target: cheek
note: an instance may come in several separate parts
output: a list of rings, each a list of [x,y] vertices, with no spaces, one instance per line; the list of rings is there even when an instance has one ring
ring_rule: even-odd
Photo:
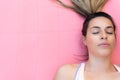
[[[86,44],[89,48],[89,45],[91,47],[97,44],[98,40],[95,36],[88,35],[86,38]]]
[[[114,46],[116,43],[116,38],[115,37],[111,37],[109,40],[112,45]]]

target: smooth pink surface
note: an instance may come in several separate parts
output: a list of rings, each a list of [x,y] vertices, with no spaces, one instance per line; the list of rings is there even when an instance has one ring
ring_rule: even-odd
[[[0,80],[53,80],[55,73],[59,66],[63,64],[70,63],[76,63],[80,62],[76,60],[76,54],[81,54],[84,52],[80,47],[81,28],[82,26],[83,20],[79,15],[72,11],[68,9],[66,9],[61,6],[53,0],[0,0]],[[105,7],[104,6],[104,11],[107,12],[112,15],[114,19],[117,26],[117,46],[112,58],[112,61],[117,64],[120,64],[120,57],[119,59],[120,53],[120,23],[120,13],[119,9],[120,5],[120,0],[109,0],[109,1]]]

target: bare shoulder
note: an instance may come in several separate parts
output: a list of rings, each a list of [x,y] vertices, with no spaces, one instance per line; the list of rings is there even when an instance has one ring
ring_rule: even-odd
[[[55,80],[73,80],[75,74],[78,66],[78,64],[64,64],[66,65],[62,65],[58,70],[55,77]]]
[[[110,76],[114,76],[110,79],[112,80],[112,78],[115,80],[120,80],[120,72],[115,72],[117,73],[114,73]]]
[[[101,76],[99,80],[120,80],[120,72],[111,72],[113,73],[103,74],[102,73],[102,78]]]

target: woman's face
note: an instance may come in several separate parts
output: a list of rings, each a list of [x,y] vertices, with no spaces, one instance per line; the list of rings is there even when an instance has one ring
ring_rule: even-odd
[[[87,34],[84,40],[84,42],[88,49],[89,55],[92,54],[95,56],[110,56],[110,55],[112,52],[114,48],[115,44],[115,38],[116,40],[115,35],[115,34],[112,22],[107,18],[103,17],[95,17],[97,18],[93,18],[89,23],[87,31]]]

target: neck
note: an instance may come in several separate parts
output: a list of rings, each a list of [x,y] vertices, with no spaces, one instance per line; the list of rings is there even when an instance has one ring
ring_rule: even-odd
[[[97,58],[90,56],[89,55],[89,60],[86,62],[85,71],[92,72],[114,72],[115,70],[114,66],[113,65],[110,61],[110,57],[101,58]]]

